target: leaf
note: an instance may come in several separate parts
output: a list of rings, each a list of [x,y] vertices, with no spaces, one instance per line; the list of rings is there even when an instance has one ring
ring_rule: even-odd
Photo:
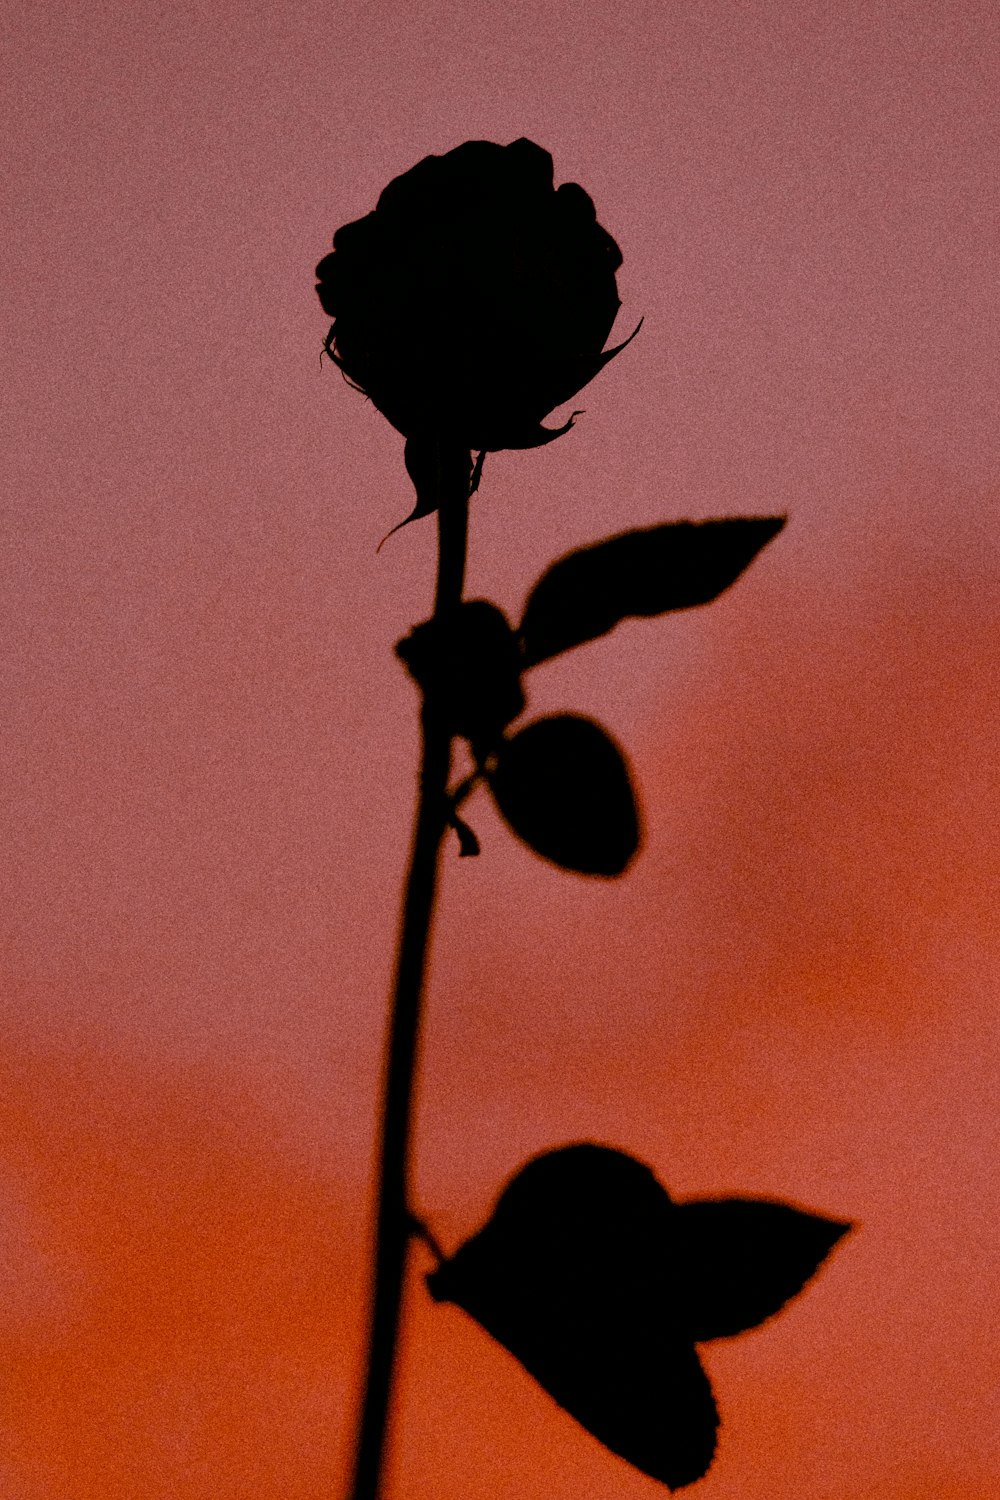
[[[675,1490],[703,1476],[713,1460],[718,1420],[712,1390],[697,1357],[696,1341],[732,1335],[772,1315],[802,1287],[849,1226],[774,1201],[746,1199],[674,1203],[648,1166],[625,1153],[591,1142],[548,1151],[528,1162],[504,1188],[487,1223],[426,1279],[432,1297],[458,1305],[510,1351],[559,1404],[607,1447],[645,1473]]]
[[[435,432],[415,434],[408,438],[404,447],[404,462],[416,492],[416,502],[412,511],[383,537],[378,549],[395,533],[412,522],[433,513],[439,508],[442,498],[450,497],[464,488],[468,494],[473,470],[470,452],[459,444],[449,442]],[[480,462],[475,478],[477,487],[483,466]]]
[[[691,1336],[698,1341],[732,1336],[756,1326],[775,1314],[804,1287],[836,1244],[852,1227],[850,1223],[816,1215],[780,1202],[757,1199],[737,1199],[693,1201],[681,1205],[682,1234],[678,1270],[684,1285]]]
[[[433,1298],[459,1305],[512,1354],[564,1409],[610,1450],[674,1490],[705,1474],[713,1458],[718,1420],[711,1388],[690,1339],[680,1335],[664,1298],[651,1299],[648,1273],[668,1239],[667,1224],[675,1209],[647,1166],[601,1145],[582,1144],[550,1152],[529,1162],[505,1189],[488,1224],[427,1279]],[[648,1271],[636,1274],[636,1251]]]
[[[578,873],[611,878],[623,874],[640,845],[639,818],[627,765],[618,747],[601,727],[585,717],[567,714],[539,718],[500,745],[494,769],[486,775],[499,809],[515,833],[541,856]]]
[[[596,545],[571,552],[547,569],[529,595],[520,627],[524,666],[533,666],[571,648],[604,635],[629,616],[647,617],[709,603],[727,589],[785,524],[783,517],[721,519],[697,523],[679,522],[623,533]]]

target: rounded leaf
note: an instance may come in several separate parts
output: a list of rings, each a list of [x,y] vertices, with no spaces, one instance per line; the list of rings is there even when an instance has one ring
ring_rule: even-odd
[[[488,1224],[427,1279],[433,1298],[459,1305],[512,1354],[564,1409],[610,1450],[674,1490],[705,1474],[714,1454],[718,1419],[712,1392],[691,1340],[680,1333],[662,1289],[672,1283],[663,1254],[669,1254],[670,1224],[677,1211],[647,1166],[623,1153],[588,1142],[549,1152],[527,1164],[505,1189]]]
[[[537,719],[503,743],[488,779],[500,811],[514,832],[538,854],[564,868],[593,876],[614,877],[623,873],[640,847],[639,815],[627,765],[620,749],[601,727],[585,717],[566,714]]]

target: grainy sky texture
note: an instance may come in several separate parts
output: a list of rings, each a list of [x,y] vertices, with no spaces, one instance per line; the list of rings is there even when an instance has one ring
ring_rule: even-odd
[[[367,1198],[387,985],[414,792],[416,698],[390,648],[430,608],[434,534],[427,520],[374,547],[412,503],[398,435],[318,357],[326,328],[311,274],[337,226],[369,211],[389,178],[470,138],[531,138],[553,153],[557,180],[582,183],[622,249],[620,337],[645,316],[642,334],[584,393],[577,428],[544,451],[490,456],[473,515],[470,587],[516,614],[532,580],[560,552],[625,528],[675,518],[788,511],[788,528],[718,605],[633,625],[534,673],[531,708],[593,713],[624,743],[642,791],[648,846],[622,883],[593,883],[554,871],[514,843],[480,793],[469,806],[483,858],[446,861],[426,1030],[417,1145],[421,1206],[448,1248],[482,1221],[502,1181],[533,1151],[587,1137],[635,1152],[679,1195],[775,1195],[860,1224],[807,1293],[769,1326],[705,1352],[724,1417],[719,1457],[696,1494],[713,1500],[990,1500],[1000,1465],[997,675],[1000,460],[1000,14],[993,3],[484,3],[12,4],[4,11],[3,433],[0,1126],[0,1492],[11,1500],[320,1500],[342,1495],[367,1274]],[[648,1500],[661,1490],[600,1449],[458,1310],[429,1304],[415,1259],[389,1496],[405,1500]]]

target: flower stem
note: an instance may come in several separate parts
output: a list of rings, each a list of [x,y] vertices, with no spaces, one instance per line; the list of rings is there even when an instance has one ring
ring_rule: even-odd
[[[451,733],[425,699],[421,717],[422,744],[418,799],[410,860],[405,886],[383,1089],[374,1273],[366,1380],[356,1448],[351,1500],[379,1500],[401,1316],[407,1249],[416,1228],[408,1191],[413,1107],[423,991],[432,917],[435,904],[440,848],[452,811],[447,792],[451,766]],[[442,498],[438,511],[439,539],[435,618],[461,603],[466,561],[469,493],[467,479],[464,491]]]

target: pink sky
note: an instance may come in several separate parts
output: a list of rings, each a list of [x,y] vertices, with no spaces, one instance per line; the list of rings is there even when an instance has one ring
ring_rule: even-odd
[[[644,803],[648,846],[622,883],[589,883],[544,866],[508,836],[481,793],[468,807],[484,856],[446,864],[427,1020],[417,1171],[425,1213],[449,1248],[481,1222],[503,1180],[532,1151],[587,1137],[636,1153],[678,1194],[775,1195],[862,1225],[779,1322],[706,1352],[723,1416],[721,1449],[698,1500],[990,1500],[1000,1465],[997,819],[1000,431],[1000,15],[986,3],[611,6],[525,3],[34,7],[19,1],[5,15],[4,433],[2,1003],[0,1030],[0,1491],[12,1500],[321,1500],[342,1494],[367,1270],[367,1191],[388,977],[414,788],[416,698],[390,648],[430,607],[435,531],[425,521],[374,547],[412,505],[399,436],[318,357],[326,330],[311,276],[336,227],[369,211],[389,178],[470,138],[531,138],[553,153],[557,181],[581,182],[622,249],[620,337],[646,318],[637,340],[583,394],[586,416],[551,448],[489,456],[473,516],[469,588],[516,614],[532,581],[557,554],[616,531],[669,519],[788,511],[789,526],[729,596],[708,610],[628,627],[533,674],[530,709],[593,713],[628,749]],[[641,1500],[663,1491],[599,1448],[457,1309],[433,1306],[413,1280],[390,1493],[394,1500]]]

